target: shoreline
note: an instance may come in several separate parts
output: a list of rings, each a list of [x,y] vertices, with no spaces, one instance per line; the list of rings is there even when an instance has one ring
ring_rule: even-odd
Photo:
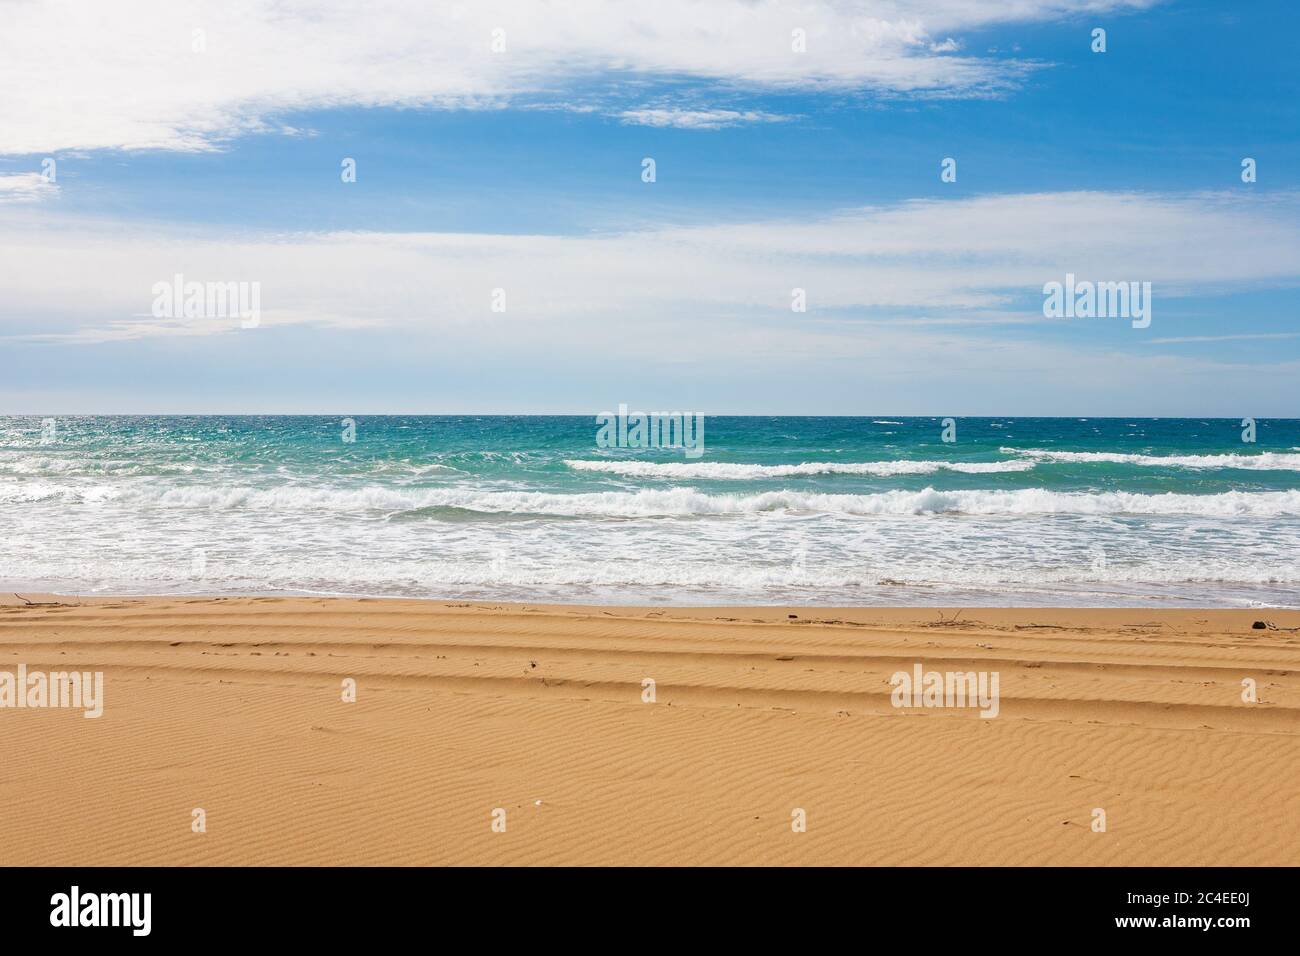
[[[19,595],[35,604],[59,603],[68,606],[94,606],[101,603],[129,601],[147,604],[180,601],[328,601],[455,606],[482,605],[497,609],[565,610],[574,612],[616,610],[629,611],[674,611],[686,614],[705,614],[720,611],[778,613],[793,609],[807,612],[881,614],[891,618],[898,614],[916,614],[984,611],[994,615],[1022,612],[1029,614],[1044,612],[1066,615],[1150,610],[1163,613],[1192,612],[1247,614],[1254,610],[1295,614],[1300,627],[1300,605],[1276,607],[1241,608],[1206,605],[1171,607],[1146,605],[1106,606],[1078,605],[982,605],[952,601],[941,604],[887,605],[748,603],[679,605],[630,602],[556,602],[446,596],[434,597],[301,591],[265,592],[252,591],[222,592],[133,593],[127,592],[93,593],[19,589],[16,594],[8,585],[0,585],[0,607],[23,603]]]
[[[1300,611],[1286,609],[737,607],[617,606],[319,597],[76,597],[29,593],[0,596],[0,668],[103,671],[103,715],[91,721],[59,709],[0,710],[0,726],[25,771],[0,780],[0,812],[10,864],[845,864],[1250,865],[1300,864]],[[997,717],[985,720],[974,707],[894,707],[890,675],[916,667],[939,672],[999,674]],[[1246,678],[1257,682],[1257,703],[1241,700]],[[190,829],[194,809],[205,811],[206,833]],[[805,812],[806,833],[791,830],[794,810]],[[342,700],[341,685],[355,680],[356,702]],[[505,810],[506,832],[492,831],[495,810]],[[1097,809],[1105,812],[1107,831],[1093,830]]]
[[[352,593],[298,590],[262,591],[179,591],[174,593],[84,592],[16,588],[0,583],[0,606],[21,598],[44,603],[57,602],[202,600],[311,600],[386,602],[411,602],[434,605],[471,604],[501,607],[565,608],[594,610],[621,609],[671,610],[689,612],[801,609],[807,612],[819,611],[864,612],[914,611],[920,613],[985,610],[994,613],[1017,611],[1036,612],[1152,611],[1157,612],[1195,611],[1225,611],[1247,613],[1300,612],[1300,604],[1215,604],[1173,603],[1094,604],[1048,603],[1027,603],[1005,604],[953,601],[926,603],[843,604],[828,602],[800,603],[720,601],[716,603],[677,603],[673,601],[654,603],[626,600],[564,602],[476,596],[423,596],[375,593]],[[972,597],[988,597],[985,593]]]

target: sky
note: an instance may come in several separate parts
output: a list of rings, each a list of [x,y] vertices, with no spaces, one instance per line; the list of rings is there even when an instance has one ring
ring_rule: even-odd
[[[1300,385],[1299,13],[1285,0],[1233,3],[1192,0],[950,0],[827,2],[369,2],[0,0],[0,414],[594,413],[620,405],[719,414],[1062,415],[1296,417]],[[1078,281],[1151,283],[1150,325],[1137,328],[1127,317],[1045,317],[1044,284]],[[157,300],[178,274],[185,283],[241,283],[257,292],[257,321],[216,307],[190,314]]]

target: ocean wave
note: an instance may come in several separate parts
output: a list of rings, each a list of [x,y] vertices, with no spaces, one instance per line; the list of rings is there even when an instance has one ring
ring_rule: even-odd
[[[1163,456],[1109,452],[1084,452],[1002,447],[998,450],[1004,454],[1016,454],[1032,461],[1057,462],[1083,462],[1127,464],[1148,467],[1175,467],[1199,469],[1291,470],[1300,470],[1300,454],[1265,452],[1250,454],[1171,455]]]
[[[958,462],[935,460],[896,460],[872,462],[808,462],[795,465],[771,465],[713,462],[667,462],[580,460],[568,459],[563,464],[574,470],[607,473],[626,477],[649,478],[657,477],[686,480],[745,480],[838,474],[878,476],[919,475],[948,471],[970,474],[1021,472],[1031,470],[1037,464],[1031,460],[1017,460],[990,462]]]
[[[1300,582],[1300,565],[1242,561],[1223,555],[1168,561],[1132,561],[1103,568],[1094,567],[1086,554],[1057,567],[993,566],[922,558],[886,567],[872,567],[845,554],[834,560],[810,559],[798,567],[790,562],[718,561],[667,557],[651,550],[636,560],[608,561],[566,556],[566,552],[537,554],[500,551],[496,556],[431,561],[387,554],[366,556],[326,554],[288,559],[269,549],[255,555],[209,554],[208,570],[200,584],[189,574],[190,562],[138,559],[67,563],[26,557],[5,564],[3,582],[60,591],[106,590],[111,593],[222,590],[250,593],[285,591],[446,595],[448,586],[517,587],[667,588],[754,594],[766,589],[798,589],[863,598],[873,590],[950,593],[955,588],[977,588],[1014,593],[1042,592],[1063,595],[1082,586],[1131,593],[1154,587],[1184,594],[1186,589],[1226,586],[1284,589]]]
[[[124,459],[81,457],[58,457],[37,455],[13,457],[10,449],[0,449],[0,475],[31,476],[54,475],[62,476],[95,475],[129,476],[142,474],[157,475],[190,474],[199,470],[199,465],[162,460],[150,462],[139,459]]]
[[[251,509],[280,513],[319,511],[398,514],[423,509],[454,509],[471,512],[619,518],[728,515],[783,512],[866,516],[944,514],[985,515],[1184,515],[1211,518],[1300,516],[1300,491],[1234,492],[1198,495],[1172,493],[1146,494],[1113,491],[1100,493],[1047,491],[1042,489],[889,491],[871,494],[830,494],[785,490],[747,494],[708,494],[689,487],[577,493],[488,490],[461,487],[440,489],[326,488],[286,485],[270,488],[218,486],[189,486],[160,489],[147,484],[79,487],[46,483],[28,483],[0,488],[0,502],[14,503],[54,501],[140,508]]]

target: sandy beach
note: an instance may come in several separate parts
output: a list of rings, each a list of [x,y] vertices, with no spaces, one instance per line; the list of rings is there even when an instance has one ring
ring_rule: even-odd
[[[1300,629],[1296,611],[712,608],[694,610],[308,598],[74,598],[27,594],[0,602],[0,671],[103,671],[103,715],[92,720],[69,708],[2,708],[5,758],[0,776],[0,854],[5,864],[972,864],[1300,864]],[[925,670],[998,673],[1001,704],[993,720],[973,708],[894,707],[891,674]],[[1244,678],[1256,681],[1257,703],[1243,701]],[[206,832],[194,832],[195,809],[202,809]],[[1096,808],[1105,811],[1105,833],[1095,830]]]

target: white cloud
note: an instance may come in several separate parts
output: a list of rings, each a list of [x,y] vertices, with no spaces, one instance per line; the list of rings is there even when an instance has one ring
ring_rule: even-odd
[[[98,148],[205,150],[241,133],[274,129],[278,113],[344,106],[472,108],[538,98],[565,102],[565,90],[584,84],[600,86],[595,95],[617,100],[621,79],[636,74],[725,86],[730,90],[864,90],[976,95],[1009,87],[1034,67],[1030,62],[956,54],[953,34],[1002,22],[1050,20],[1079,13],[1149,6],[1157,0],[917,0],[811,0],[797,5],[777,0],[659,0],[649,5],[583,0],[544,4],[529,0],[480,0],[470,3],[376,0],[360,5],[350,0],[232,0],[218,4],[186,0],[140,0],[126,7],[92,0],[32,0],[4,5],[0,19],[0,144],[0,155]],[[792,52],[794,29],[806,30],[807,53]],[[504,30],[505,52],[490,49],[494,29]]]
[[[1150,339],[1148,344],[1183,344],[1213,342],[1291,339],[1300,337],[1300,332],[1284,332],[1280,333],[1234,334],[1226,335],[1169,337]]]
[[[135,224],[91,225],[34,215],[0,228],[0,260],[16,265],[0,275],[3,333],[83,342],[234,332],[237,321],[156,321],[150,314],[153,284],[181,273],[190,281],[260,282],[263,325],[391,326],[425,331],[453,329],[491,341],[507,328],[580,349],[615,326],[625,331],[627,353],[635,355],[637,335],[653,341],[661,328],[687,316],[697,328],[744,330],[743,349],[808,350],[894,328],[915,336],[962,338],[963,328],[1007,322],[1041,322],[1042,284],[1073,273],[1081,279],[1153,282],[1154,330],[1161,330],[1164,302],[1183,296],[1300,284],[1300,193],[1273,194],[1263,199],[1217,194],[1177,196],[1073,192],[918,201],[843,211],[826,217],[642,230],[585,236],[338,232],[249,239],[236,236],[194,237]],[[806,289],[809,312],[791,313],[791,289]],[[491,290],[506,289],[507,313],[489,311]]]
[[[791,117],[759,111],[737,111],[721,109],[691,110],[687,109],[644,108],[624,111],[620,115],[624,122],[631,125],[711,130],[751,123],[776,122],[788,121]]]
[[[14,174],[0,174],[0,203],[36,202],[51,198],[58,194],[58,186],[39,173],[31,172]]]

